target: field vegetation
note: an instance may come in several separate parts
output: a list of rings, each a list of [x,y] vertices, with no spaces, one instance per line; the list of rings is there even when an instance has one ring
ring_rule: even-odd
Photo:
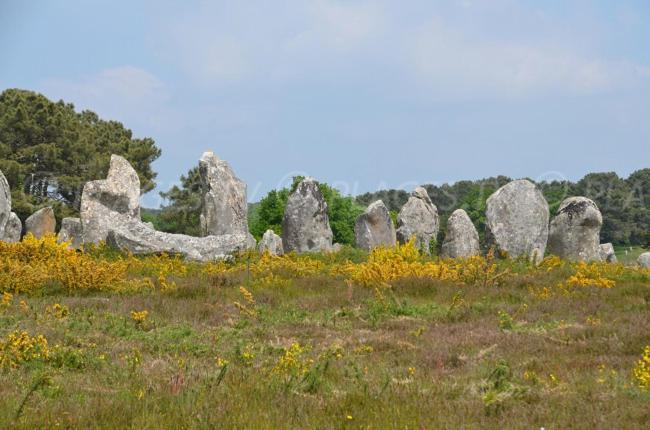
[[[0,428],[468,428],[642,428],[650,421],[650,270],[617,264],[571,264],[549,256],[537,268],[522,260],[500,260],[491,256],[447,261],[420,255],[412,244],[365,253],[346,247],[340,253],[277,257],[247,253],[226,262],[200,264],[165,255],[138,257],[117,254],[100,246],[83,253],[70,250],[51,237],[38,240],[28,236],[21,244],[0,243],[0,399]]]

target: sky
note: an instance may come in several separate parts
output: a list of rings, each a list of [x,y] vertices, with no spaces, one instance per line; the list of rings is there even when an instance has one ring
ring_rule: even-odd
[[[286,185],[295,174],[311,175],[352,195],[388,188],[412,189],[417,185],[505,175],[516,178],[577,180],[590,171],[614,171],[625,177],[637,169],[650,167],[650,11],[649,1],[554,1],[464,0],[358,1],[308,0],[238,1],[0,0],[0,90],[16,87],[38,91],[52,99],[73,102],[78,110],[91,109],[103,118],[120,121],[138,137],[153,137],[163,154],[155,163],[158,188],[143,197],[143,206],[156,207],[162,202],[157,193],[179,182],[180,175],[196,165],[203,151],[210,150],[231,164],[237,175],[248,184],[249,201],[258,201],[268,190]]]

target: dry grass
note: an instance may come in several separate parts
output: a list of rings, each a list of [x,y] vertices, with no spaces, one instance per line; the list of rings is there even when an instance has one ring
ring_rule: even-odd
[[[313,256],[323,267],[300,275],[276,261],[270,272],[282,275],[269,280],[267,272],[249,273],[246,261],[206,274],[203,266],[189,265],[181,276],[171,269],[165,282],[175,282],[176,288],[146,289],[140,292],[80,291],[49,287],[28,295],[16,294],[0,310],[0,339],[17,330],[46,337],[50,350],[49,359],[34,359],[0,372],[0,428],[443,428],[640,428],[650,423],[650,394],[637,386],[631,372],[650,339],[650,274],[624,271],[617,274],[615,288],[583,287],[555,291],[576,270],[564,265],[539,270],[518,262],[498,262],[496,271],[510,270],[498,283],[465,283],[454,280],[427,278],[399,278],[379,291],[347,281],[344,273],[334,274],[328,269],[350,259],[365,261],[365,255]],[[547,297],[539,293],[545,285],[555,292]],[[242,286],[253,295],[242,294]]]

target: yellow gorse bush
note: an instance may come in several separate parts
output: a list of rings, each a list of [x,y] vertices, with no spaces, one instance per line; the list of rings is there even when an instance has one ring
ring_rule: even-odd
[[[644,347],[644,349],[642,358],[637,362],[633,370],[633,375],[636,382],[638,386],[641,390],[650,390],[650,345]]]
[[[47,340],[44,336],[40,335],[31,337],[26,331],[15,331],[7,335],[6,339],[0,339],[0,368],[7,369],[11,369],[18,368],[22,363],[38,360],[48,360],[50,352]]]
[[[508,272],[506,271],[499,272],[497,264],[491,259],[477,256],[473,257],[454,259],[444,259],[433,261],[423,261],[413,239],[407,243],[390,248],[386,247],[375,248],[370,252],[367,262],[357,264],[349,263],[333,271],[346,275],[349,283],[373,288],[384,287],[389,287],[393,281],[406,278],[420,278],[459,282],[467,284],[473,284],[477,283],[492,284]]]

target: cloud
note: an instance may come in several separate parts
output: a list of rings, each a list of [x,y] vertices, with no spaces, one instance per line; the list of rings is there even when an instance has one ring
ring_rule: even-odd
[[[343,2],[328,0],[304,1],[291,0],[286,2],[254,3],[235,3],[225,7],[221,4],[207,2],[171,22],[163,22],[161,27],[167,30],[161,39],[155,42],[157,52],[163,58],[179,65],[197,85],[228,85],[252,79],[288,80],[328,63],[333,64],[340,61],[340,56],[358,52],[366,47],[365,43],[381,32],[384,20],[383,8],[371,2]]]
[[[73,102],[77,109],[89,109],[99,114],[102,118],[118,120],[125,123],[128,127],[140,128],[147,132],[160,130],[168,125],[167,120],[169,116],[168,105],[170,94],[164,83],[155,76],[145,70],[128,65],[103,70],[95,74],[87,75],[77,79],[70,79],[50,78],[43,81],[40,86],[40,90],[51,98],[60,99]]]
[[[502,40],[492,37],[468,37],[437,19],[416,31],[409,39],[408,61],[413,65],[413,71],[419,83],[438,95],[455,95],[463,97],[487,95],[511,98],[543,94],[549,92],[566,92],[576,94],[589,94],[633,86],[648,78],[649,68],[629,62],[619,61],[609,61],[601,58],[584,56],[566,46],[518,42],[514,40]]]
[[[555,91],[576,94],[589,94],[636,86],[648,79],[649,67],[629,61],[608,59],[598,48],[598,31],[579,21],[576,28],[567,28],[545,12],[508,1],[475,2],[414,2],[405,7],[400,3],[383,1],[290,0],[281,2],[237,2],[229,4],[205,2],[164,24],[165,34],[155,42],[157,53],[182,69],[197,88],[242,86],[257,88],[320,82],[335,82],[374,86],[397,92],[410,91],[417,96],[451,99],[472,97],[509,98],[533,97]],[[379,82],[389,74],[390,82]]]

